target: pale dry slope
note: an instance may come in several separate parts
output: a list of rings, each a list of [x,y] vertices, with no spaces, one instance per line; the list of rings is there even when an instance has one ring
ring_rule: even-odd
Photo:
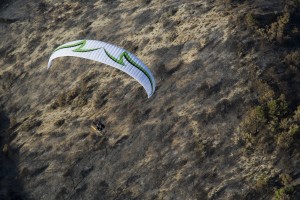
[[[245,198],[252,183],[247,179],[255,172],[275,173],[268,161],[256,168],[246,158],[240,157],[239,145],[236,141],[236,128],[249,102],[252,98],[247,84],[248,74],[246,67],[240,64],[235,37],[234,15],[224,12],[224,4],[209,1],[175,0],[95,1],[43,1],[15,0],[7,7],[1,10],[0,17],[13,20],[0,23],[0,85],[0,104],[10,120],[11,127],[6,133],[13,135],[9,145],[19,171],[18,180],[23,184],[24,194],[33,199],[230,199]],[[61,58],[54,61],[51,69],[46,71],[47,61],[54,48],[63,43],[82,38],[100,40],[122,46],[135,54],[148,65],[153,72],[157,82],[157,90],[153,97],[148,99],[141,86],[125,74],[99,63],[76,58]],[[93,121],[100,118],[105,125],[105,130],[101,133],[93,132],[90,127]],[[70,98],[71,90],[77,94]],[[60,102],[61,106],[53,106],[55,102]],[[68,96],[65,101],[64,94]]]

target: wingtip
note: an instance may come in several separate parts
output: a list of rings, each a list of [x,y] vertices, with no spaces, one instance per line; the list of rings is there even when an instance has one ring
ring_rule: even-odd
[[[47,71],[51,66],[51,62],[49,62],[47,67]]]

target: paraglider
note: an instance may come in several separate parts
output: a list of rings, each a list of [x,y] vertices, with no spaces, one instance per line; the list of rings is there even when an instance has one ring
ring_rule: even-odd
[[[52,60],[59,57],[70,56],[78,57],[92,60],[100,62],[121,70],[129,75],[138,81],[144,88],[149,98],[152,96],[155,90],[155,80],[151,72],[144,63],[132,54],[121,48],[114,45],[99,41],[91,40],[76,40],[78,41],[69,42],[56,48],[52,54],[49,60],[48,65],[48,70],[51,66]]]

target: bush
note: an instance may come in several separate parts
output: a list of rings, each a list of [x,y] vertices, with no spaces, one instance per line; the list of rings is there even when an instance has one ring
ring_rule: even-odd
[[[63,119],[61,119],[57,121],[53,124],[57,127],[58,127],[62,126],[65,122],[65,120]]]
[[[279,175],[279,177],[281,181],[281,182],[284,186],[288,186],[292,181],[292,179],[290,175],[286,173],[283,173]]]
[[[297,9],[284,9],[284,11],[278,12],[281,14],[267,14],[255,15],[249,12],[245,17],[245,21],[247,26],[252,29],[261,36],[265,39],[270,42],[276,42],[281,43],[289,41],[294,42],[290,39],[297,39],[299,31],[299,27],[297,23],[299,20],[297,16]]]
[[[247,13],[245,17],[245,19],[247,26],[251,28],[252,29],[256,28],[258,24],[257,20],[256,20],[254,15],[251,13]]]
[[[289,131],[284,131],[280,133],[279,134],[277,138],[277,143],[278,147],[286,149],[290,147],[294,141],[297,134],[298,136],[299,132],[299,126],[295,124],[291,124],[288,130]]]
[[[292,52],[286,55],[284,59],[284,63],[285,63],[290,66],[298,68],[300,64],[300,53],[299,51],[295,51],[293,52]]]
[[[282,187],[284,188],[277,189],[275,192],[275,199],[278,200],[286,200],[290,199],[290,195],[294,190],[294,188],[292,187]]]
[[[288,149],[295,143],[296,139],[299,135],[300,131],[300,105],[294,113],[289,112],[288,108],[288,104],[285,99],[283,94],[280,97],[276,99],[272,99],[255,107],[248,111],[246,117],[242,121],[240,125],[240,130],[242,138],[245,143],[246,148],[251,147],[256,147],[260,149],[274,146],[273,147],[284,149]]]
[[[254,82],[254,87],[257,91],[258,95],[258,100],[260,104],[263,104],[269,102],[271,100],[275,99],[275,93],[269,85],[259,80]]]
[[[5,90],[10,88],[14,83],[17,78],[18,77],[14,74],[8,71],[5,71],[1,76],[0,74],[1,87]]]
[[[278,99],[267,102],[267,106],[269,122],[269,129],[274,132],[279,128],[280,120],[286,115],[288,106],[284,96],[282,94]]]
[[[256,188],[262,190],[260,189],[264,189],[268,184],[269,178],[267,176],[263,175],[261,176],[260,176],[256,182]]]
[[[267,122],[265,110],[262,106],[257,106],[257,107],[249,111],[246,117],[243,121],[242,124],[242,128],[243,132],[247,133],[251,135],[256,135],[262,127]]]
[[[297,122],[300,122],[300,107],[299,105],[294,113],[293,119]]]
[[[268,30],[267,31],[268,36],[270,41],[274,41],[283,42],[284,36],[285,38],[285,32],[287,28],[287,26],[290,20],[290,13],[285,12],[282,16],[278,17],[278,20],[276,22],[272,23]]]

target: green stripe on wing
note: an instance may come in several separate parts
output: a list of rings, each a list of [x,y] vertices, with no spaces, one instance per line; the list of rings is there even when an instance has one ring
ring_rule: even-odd
[[[153,92],[153,86],[154,86],[150,75],[146,70],[135,62],[130,56],[128,52],[124,51],[119,57],[119,59],[113,56],[106,51],[106,49],[104,49],[105,52],[108,57],[117,63],[123,65],[125,65],[124,60],[124,58],[132,65],[137,68],[144,73],[145,76],[147,77],[151,84],[151,95]]]
[[[72,51],[76,52],[89,52],[97,50],[102,48],[85,49],[83,49],[86,44],[87,41],[85,40],[81,40],[83,41],[79,41],[78,43],[68,45],[64,45],[60,46],[54,50],[54,52],[62,49],[74,47],[78,46],[80,46]]]

